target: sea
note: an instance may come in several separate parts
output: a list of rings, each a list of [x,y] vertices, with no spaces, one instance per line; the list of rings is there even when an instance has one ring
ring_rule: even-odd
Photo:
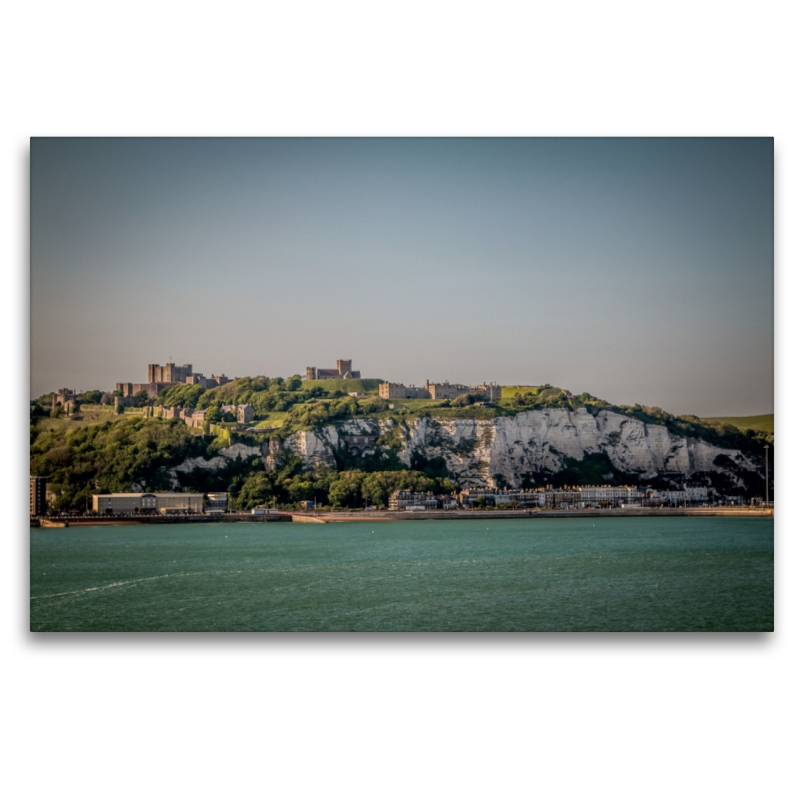
[[[312,524],[282,523],[193,523],[30,530],[30,631],[404,631],[408,632],[725,631],[773,631],[774,558],[773,519],[727,517],[605,518],[422,520]]]

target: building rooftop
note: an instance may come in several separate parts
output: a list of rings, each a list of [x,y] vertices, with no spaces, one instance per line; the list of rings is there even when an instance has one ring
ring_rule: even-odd
[[[186,497],[203,495],[200,493],[172,492],[146,492],[141,492],[116,493],[104,494],[93,494],[92,497],[141,497],[144,495],[154,495],[160,497]]]

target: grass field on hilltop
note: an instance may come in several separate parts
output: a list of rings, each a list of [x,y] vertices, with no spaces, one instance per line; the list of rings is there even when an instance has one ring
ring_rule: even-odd
[[[774,434],[774,414],[770,414],[738,417],[726,417],[702,418],[702,421],[707,423],[716,422],[732,425],[743,431],[750,429]]]
[[[79,414],[83,419],[44,417],[38,418],[37,425],[41,430],[67,430],[85,427],[119,419],[119,416],[113,411],[83,411]]]
[[[289,412],[270,412],[264,419],[260,420],[254,424],[254,427],[259,428],[263,428],[280,427],[284,422]]]
[[[383,381],[382,379],[332,379],[328,380],[302,380],[302,389],[310,389],[318,386],[329,392],[333,392],[339,390],[346,392],[360,392],[377,394],[379,386]]]
[[[501,398],[513,398],[516,394],[537,393],[541,387],[540,386],[524,385],[515,385],[511,386],[505,386],[501,387]]]
[[[405,409],[411,411],[418,411],[427,408],[436,408],[446,401],[442,400],[436,400],[420,398],[418,399],[413,399],[391,398],[387,402],[396,406],[400,406]]]

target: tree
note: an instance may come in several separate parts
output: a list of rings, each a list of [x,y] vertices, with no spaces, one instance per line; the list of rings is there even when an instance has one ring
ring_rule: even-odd
[[[218,401],[208,407],[207,406],[205,420],[210,423],[218,423],[222,420],[221,405]]]
[[[78,403],[83,404],[92,404],[92,405],[100,403],[103,393],[99,390],[91,390],[83,393],[77,398]]]
[[[339,473],[337,478],[331,482],[328,494],[331,504],[338,507],[358,507],[362,505],[362,493],[363,473],[356,471],[347,471]]]
[[[481,395],[468,393],[457,395],[457,397],[452,401],[452,406],[461,407],[468,406],[474,404],[477,400],[481,399]]]

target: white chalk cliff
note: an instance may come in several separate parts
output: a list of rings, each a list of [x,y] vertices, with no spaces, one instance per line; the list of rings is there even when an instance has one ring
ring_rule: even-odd
[[[513,416],[484,420],[416,418],[400,423],[372,419],[354,420],[329,425],[319,430],[299,432],[287,438],[283,445],[302,457],[308,467],[320,464],[335,467],[334,451],[347,444],[344,436],[365,435],[382,436],[391,440],[404,464],[410,466],[413,455],[419,453],[429,459],[440,457],[444,459],[451,474],[463,487],[493,485],[495,476],[500,476],[509,486],[518,487],[527,474],[558,471],[564,467],[566,458],[581,459],[590,454],[605,452],[616,469],[628,473],[637,473],[642,481],[666,473],[679,473],[686,477],[699,472],[726,472],[725,468],[713,463],[719,455],[727,456],[742,470],[759,472],[758,466],[738,450],[723,449],[704,441],[672,434],[666,427],[649,424],[604,409],[594,416],[585,410],[546,409],[521,412]]]

